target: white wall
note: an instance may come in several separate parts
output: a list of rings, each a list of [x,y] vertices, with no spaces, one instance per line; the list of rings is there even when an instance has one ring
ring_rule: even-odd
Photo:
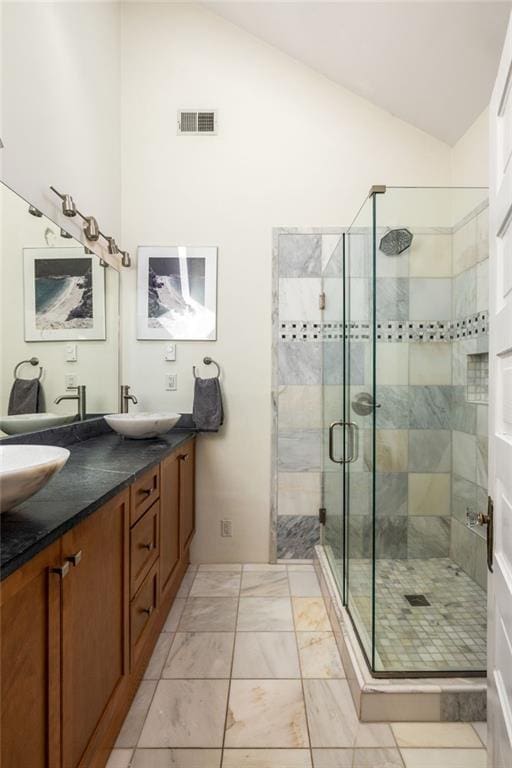
[[[1,53],[2,66],[0,135],[5,145],[2,154],[2,177],[5,182],[55,221],[59,218],[58,198],[48,189],[51,184],[61,191],[71,193],[83,211],[95,215],[109,234],[120,235],[119,69],[120,65],[119,38],[119,3],[55,2],[2,2]],[[72,235],[80,237],[79,220],[60,218]]]
[[[485,109],[482,113],[456,144],[452,147],[451,156],[451,184],[455,186],[489,186],[489,110]]]
[[[122,237],[130,251],[140,244],[210,244],[219,246],[218,342],[214,343],[178,343],[176,364],[163,362],[164,342],[135,342],[135,270],[122,276],[124,303],[124,377],[140,400],[140,408],[192,409],[192,365],[210,353],[222,366],[227,418],[224,433],[199,440],[197,499],[198,527],[193,553],[195,560],[212,561],[268,560],[269,550],[270,469],[271,293],[272,227],[282,225],[348,225],[372,184],[448,185],[450,176],[450,147],[364,101],[203,8],[160,4],[125,4],[122,11]],[[217,137],[181,137],[175,132],[178,108],[218,108],[219,130]],[[178,371],[179,392],[164,392],[164,371]],[[233,519],[234,538],[220,539],[220,518]]]

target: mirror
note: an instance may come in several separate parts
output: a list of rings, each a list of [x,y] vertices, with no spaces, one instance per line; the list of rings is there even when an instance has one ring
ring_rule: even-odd
[[[0,214],[1,323],[0,437],[71,423],[80,418],[80,412],[77,387],[81,387],[82,419],[118,411],[119,384],[118,373],[119,274],[112,266],[103,266],[99,258],[5,185],[0,184]]]

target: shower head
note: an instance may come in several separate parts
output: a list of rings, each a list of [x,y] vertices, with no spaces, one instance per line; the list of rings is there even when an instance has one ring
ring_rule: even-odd
[[[382,238],[380,242],[379,248],[381,252],[388,256],[396,256],[401,254],[410,247],[413,239],[413,234],[406,228],[402,228],[398,229],[393,229],[387,232]]]

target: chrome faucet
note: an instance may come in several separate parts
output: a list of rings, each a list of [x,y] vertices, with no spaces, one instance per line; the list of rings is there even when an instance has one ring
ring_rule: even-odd
[[[77,391],[77,395],[62,395],[56,398],[54,402],[55,404],[59,404],[61,401],[68,400],[77,400],[78,406],[78,415],[80,421],[84,421],[86,417],[86,389],[85,385],[80,385],[78,386],[69,388]]]
[[[130,385],[120,385],[120,413],[128,413],[129,409],[129,402],[130,400],[135,406],[138,402],[137,398],[132,394],[130,394]]]

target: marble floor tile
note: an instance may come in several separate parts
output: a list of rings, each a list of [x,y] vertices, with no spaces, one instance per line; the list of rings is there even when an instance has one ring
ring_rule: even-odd
[[[291,563],[287,566],[288,572],[296,572],[294,571],[303,572],[315,572],[314,564],[310,563]]]
[[[473,722],[472,725],[479,737],[483,745],[486,746],[487,742],[487,722]]]
[[[301,682],[297,680],[233,680],[231,686],[226,727],[225,748],[305,748],[309,747],[307,726]]]
[[[381,748],[373,749],[355,749],[354,753],[353,768],[403,768],[404,764],[401,757],[398,749],[394,748]]]
[[[487,768],[487,758],[485,749],[461,749],[451,748],[449,749],[402,749],[401,753],[405,764],[405,768],[431,768],[435,767],[444,768]]]
[[[171,747],[176,748],[213,748],[222,746],[229,682],[225,680],[161,680],[158,685],[138,743],[138,747],[153,748]]]
[[[302,674],[303,678],[344,678],[345,676],[334,637],[333,632],[298,632],[297,636]]]
[[[193,571],[185,573],[179,589],[176,596],[178,599],[187,598],[195,578],[196,572]]]
[[[352,768],[354,751],[351,749],[312,749],[314,768]]]
[[[159,637],[151,658],[144,674],[144,679],[151,679],[156,680],[160,678],[165,663],[170,650],[174,636],[172,633],[162,632]]]
[[[237,611],[237,598],[198,597],[189,599],[183,611],[179,624],[179,630],[183,632],[206,631],[234,631],[235,627]]]
[[[207,597],[211,596],[220,597],[234,597],[238,596],[240,587],[240,574],[228,572],[198,572],[196,576],[190,591],[190,597]]]
[[[288,575],[286,571],[248,571],[243,573],[240,595],[244,597],[257,596],[265,596],[280,597],[289,595],[289,590]]]
[[[163,678],[191,679],[218,678],[229,678],[230,674],[234,640],[234,633],[228,632],[198,632],[184,633],[180,632],[176,634],[162,674]]]
[[[389,725],[385,723],[360,723],[358,725],[354,747],[359,748],[396,747],[396,743],[391,729]]]
[[[222,751],[219,749],[136,749],[130,768],[220,768]]]
[[[186,599],[180,599],[176,598],[169,613],[164,626],[163,631],[169,633],[175,632],[177,628],[186,603]]]
[[[399,748],[446,748],[450,747],[469,748],[481,748],[481,741],[470,723],[443,722],[439,723],[393,723],[392,728]]]
[[[158,682],[151,680],[143,680],[140,685],[119,734],[115,744],[115,748],[128,748],[136,746]]]
[[[323,598],[294,597],[292,599],[296,632],[321,631],[330,631],[331,627],[324,603]]]
[[[300,678],[300,670],[295,633],[291,632],[240,632],[236,635],[232,677],[237,678],[253,679],[258,678]]]
[[[290,598],[280,597],[240,597],[237,630],[242,631],[294,631],[293,620]]]
[[[113,749],[110,755],[107,763],[105,768],[130,768],[130,761],[132,756],[133,750],[131,749]]]
[[[243,564],[243,571],[286,571],[286,565],[281,563],[282,564],[262,563],[254,563],[250,564]]]
[[[289,574],[290,589],[292,596],[303,597],[316,597],[321,595],[319,583],[315,573],[313,572],[290,571]]]
[[[358,727],[358,722],[347,680],[305,680],[303,682],[311,743],[311,747],[324,747],[333,748],[344,747],[349,748],[353,747]]]
[[[309,749],[225,749],[223,759],[222,768],[312,768],[311,758]]]
[[[214,563],[210,564],[206,563],[207,564],[200,564],[198,568],[199,572],[221,571],[232,572],[240,572],[242,569],[242,564],[238,563],[224,563],[218,564]]]

